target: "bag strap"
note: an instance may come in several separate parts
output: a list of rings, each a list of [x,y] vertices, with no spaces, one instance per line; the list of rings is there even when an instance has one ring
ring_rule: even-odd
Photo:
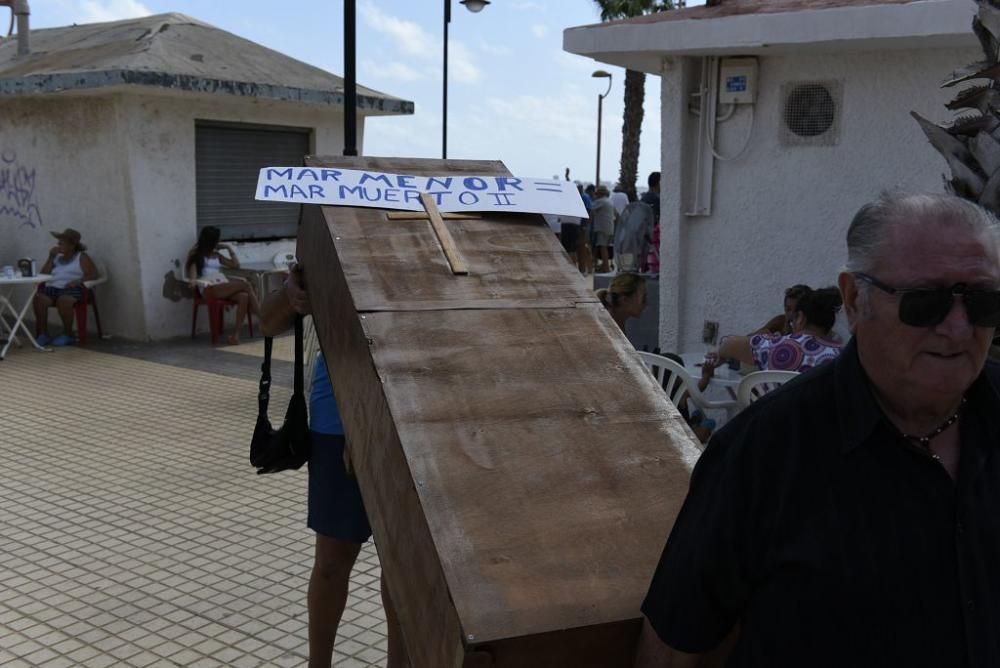
[[[267,417],[269,402],[269,392],[271,384],[271,376],[270,372],[272,352],[273,337],[264,337],[264,357],[261,367],[261,378],[259,386],[258,403],[259,416]],[[303,315],[295,315],[295,353],[294,376],[294,394],[300,396],[304,395]]]
[[[267,417],[269,401],[269,391],[271,383],[270,367],[271,363],[273,337],[265,337],[264,358],[261,367],[262,376],[259,384],[258,405],[259,416]]]
[[[294,394],[300,396],[304,395],[304,356],[303,352],[304,336],[303,317],[300,313],[295,316],[295,354],[294,377]]]

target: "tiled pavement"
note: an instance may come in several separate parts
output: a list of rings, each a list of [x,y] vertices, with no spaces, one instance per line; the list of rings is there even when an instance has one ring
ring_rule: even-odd
[[[46,353],[14,348],[0,365],[0,666],[76,667],[133,666],[303,666],[307,657],[305,592],[313,551],[312,534],[304,527],[306,484],[305,470],[256,477],[246,458],[255,415],[259,341],[233,352],[212,348],[203,340],[170,344],[120,344],[103,341],[85,349],[75,348]],[[382,666],[385,655],[384,619],[379,598],[377,555],[369,542],[353,574],[350,598],[338,638],[336,666]],[[290,386],[290,364],[276,362],[275,385]],[[271,419],[280,419],[288,391],[275,391]]]

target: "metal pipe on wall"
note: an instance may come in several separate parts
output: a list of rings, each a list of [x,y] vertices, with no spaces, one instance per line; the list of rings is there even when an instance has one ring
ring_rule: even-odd
[[[702,57],[701,62],[701,75],[698,95],[699,105],[694,177],[693,200],[689,209],[684,215],[691,217],[711,216],[714,181],[714,157],[710,144],[710,134],[716,120],[718,93],[718,57]]]
[[[30,9],[28,0],[15,0],[13,8],[13,12],[16,17],[17,23],[17,35],[18,43],[17,56],[27,56],[30,52]]]

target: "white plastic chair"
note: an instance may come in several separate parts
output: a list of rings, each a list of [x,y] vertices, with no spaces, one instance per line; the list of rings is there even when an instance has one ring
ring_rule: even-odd
[[[719,409],[726,410],[739,406],[736,400],[710,400],[699,390],[697,381],[692,378],[684,367],[671,359],[653,353],[638,351],[640,358],[645,366],[649,369],[676,407],[686,392],[690,401],[702,411]]]
[[[273,266],[278,269],[286,269],[290,263],[293,263],[297,261],[294,253],[288,252],[282,252],[280,251],[273,256],[272,261]]]
[[[95,265],[98,271],[98,277],[92,280],[87,280],[83,282],[84,286],[90,289],[96,286],[107,282],[108,278],[108,273],[105,264],[95,260]]]
[[[745,408],[765,394],[778,387],[789,380],[799,375],[800,372],[780,370],[763,370],[750,373],[742,379],[737,390],[737,399],[740,405]]]

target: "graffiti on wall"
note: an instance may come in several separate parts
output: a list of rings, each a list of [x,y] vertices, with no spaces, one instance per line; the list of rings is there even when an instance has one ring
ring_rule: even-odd
[[[14,219],[22,226],[37,228],[42,225],[42,217],[35,197],[36,170],[19,163],[15,151],[0,151],[0,219]]]

